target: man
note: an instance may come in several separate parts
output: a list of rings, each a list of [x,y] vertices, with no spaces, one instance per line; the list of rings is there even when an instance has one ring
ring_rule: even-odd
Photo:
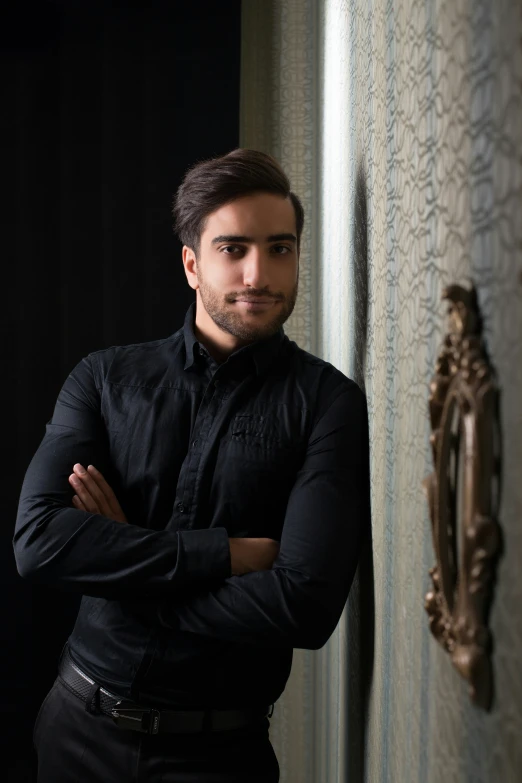
[[[14,542],[19,574],[35,582],[78,591],[84,595],[77,620],[60,659],[59,674],[38,715],[34,733],[41,783],[99,782],[278,781],[280,772],[268,738],[269,709],[282,693],[290,671],[293,647],[319,649],[333,632],[346,601],[368,519],[368,445],[365,400],[358,387],[330,365],[299,349],[281,330],[296,301],[303,209],[277,161],[259,152],[239,149],[189,170],[176,196],[174,213],[187,279],[197,296],[181,330],[165,340],[98,351],[81,361],[63,385],[53,417],[24,480]]]

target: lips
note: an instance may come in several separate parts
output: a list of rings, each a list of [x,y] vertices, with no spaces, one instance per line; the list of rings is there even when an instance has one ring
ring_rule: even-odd
[[[269,304],[279,300],[271,298],[267,299],[267,298],[262,299],[260,298],[239,298],[234,301],[245,302],[245,303],[258,304]]]

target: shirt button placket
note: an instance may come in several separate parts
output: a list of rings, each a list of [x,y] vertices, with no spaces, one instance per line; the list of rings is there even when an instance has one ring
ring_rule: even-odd
[[[212,390],[216,391],[218,387],[223,388],[223,383],[218,379],[213,379],[210,384],[198,414],[195,429],[198,429],[198,436],[191,441],[191,448],[196,451],[202,442],[204,442],[207,435],[208,428],[211,427],[211,421],[216,414],[222,401],[219,396],[217,398],[212,392]],[[202,454],[194,455],[190,462],[190,466],[193,480],[194,477],[194,471],[197,472],[197,464]],[[186,506],[183,502],[178,502],[175,506],[177,512],[181,515],[188,514],[188,510]],[[193,523],[189,515],[181,526],[190,529]],[[190,483],[185,489],[191,492],[191,487]],[[201,423],[204,422],[203,427],[203,434]]]

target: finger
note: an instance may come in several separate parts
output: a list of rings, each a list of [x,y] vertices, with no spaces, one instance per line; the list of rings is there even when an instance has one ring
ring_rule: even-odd
[[[87,511],[87,510],[82,502],[78,496],[79,495],[74,495],[72,499],[73,504],[77,509]]]
[[[89,492],[87,488],[74,472],[69,477],[69,481],[86,510],[92,513],[100,513],[98,506],[94,497]]]
[[[94,479],[84,467],[80,463],[76,463],[73,468],[74,473],[94,500],[102,513],[109,510],[107,501],[104,494]]]
[[[103,495],[106,499],[112,512],[116,514],[119,513],[123,513],[121,507],[114,492],[100,471],[93,465],[88,465],[87,469],[90,476],[93,478]]]

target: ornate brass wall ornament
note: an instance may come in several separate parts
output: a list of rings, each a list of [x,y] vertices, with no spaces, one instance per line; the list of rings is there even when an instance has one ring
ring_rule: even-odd
[[[428,613],[430,629],[435,637],[449,653],[456,668],[468,682],[472,701],[485,709],[490,710],[492,699],[491,636],[486,622],[493,591],[495,563],[500,549],[500,530],[495,517],[498,506],[499,482],[499,440],[498,395],[493,369],[489,362],[481,335],[481,320],[475,288],[469,290],[453,284],[443,292],[443,298],[449,301],[449,330],[437,359],[435,372],[430,385],[429,408],[432,432],[431,437],[434,471],[424,482],[430,510],[436,564],[430,571],[434,589],[426,594],[425,607]]]

